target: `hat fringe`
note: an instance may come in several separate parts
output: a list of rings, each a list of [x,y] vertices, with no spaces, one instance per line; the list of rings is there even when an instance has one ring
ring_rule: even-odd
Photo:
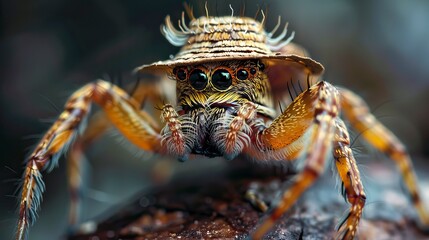
[[[187,41],[191,33],[184,32],[182,28],[181,31],[176,29],[172,23],[169,15],[167,15],[165,19],[165,25],[161,25],[161,32],[168,41],[173,45],[179,47],[184,46]],[[184,24],[185,26],[186,28],[186,24]]]

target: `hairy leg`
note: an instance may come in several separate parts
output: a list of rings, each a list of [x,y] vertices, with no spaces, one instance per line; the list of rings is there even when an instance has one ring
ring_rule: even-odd
[[[342,192],[347,200],[351,205],[349,212],[339,225],[338,233],[335,239],[353,239],[356,233],[366,199],[365,193],[360,178],[360,174],[350,146],[350,138],[347,129],[342,120],[337,119],[336,124],[336,130],[333,145],[333,154],[338,173],[342,182]]]
[[[121,89],[105,81],[100,80],[96,82],[88,84],[73,93],[65,105],[65,109],[56,121],[43,137],[29,157],[27,161],[24,173],[19,210],[19,216],[16,237],[16,239],[25,239],[28,226],[34,222],[37,210],[40,204],[43,191],[45,187],[42,178],[41,171],[46,170],[50,170],[57,165],[60,154],[68,148],[77,132],[77,129],[82,121],[88,114],[92,102],[97,103],[104,111],[109,120],[113,123],[124,136],[137,146],[148,151],[160,151],[160,135],[145,121],[144,116],[138,109],[138,104]]]
[[[81,135],[77,137],[75,142],[71,146],[66,158],[67,160],[67,177],[70,196],[69,221],[69,225],[74,226],[79,220],[81,191],[81,187],[83,183],[82,174],[81,176],[82,168],[82,163],[84,156],[84,151],[111,126],[111,124],[102,111],[96,113],[91,117],[87,126],[85,130]]]
[[[362,99],[350,91],[345,89],[340,89],[342,108],[345,115],[349,120],[351,124],[357,131],[361,132],[362,136],[374,147],[388,156],[395,162],[401,174],[406,187],[411,196],[411,200],[417,210],[421,221],[424,225],[429,227],[429,213],[423,203],[421,195],[419,194],[417,180],[415,173],[413,169],[411,159],[404,146],[397,138],[394,134],[381,124],[370,112],[368,107]]]
[[[256,239],[261,239],[267,231],[271,229],[275,223],[295,202],[308,187],[318,178],[325,168],[325,159],[331,147],[335,128],[335,120],[338,114],[339,108],[339,94],[335,87],[325,82],[320,82],[309,89],[296,98],[292,104],[266,129],[259,133],[260,142],[264,145],[260,146],[262,152],[265,149],[278,150],[286,147],[305,134],[306,131],[311,130],[311,133],[305,157],[305,164],[303,169],[296,177],[293,181],[291,186],[283,195],[279,205],[275,208],[270,217],[264,220],[261,225],[257,227],[252,237]]]
[[[106,130],[112,127],[112,124],[106,116],[104,112],[101,110],[91,116],[85,129],[82,134],[78,136],[68,152],[67,159],[67,175],[70,197],[69,220],[69,225],[72,226],[78,223],[79,219],[80,208],[81,188],[83,184],[82,171],[82,161],[84,157],[84,151],[103,134],[104,134]],[[151,83],[153,82],[145,83],[147,82],[140,83],[138,80],[137,85],[134,82],[125,88],[129,90],[130,94],[129,98],[132,98],[136,105],[135,104],[136,109],[141,109],[148,100],[155,104],[159,104],[162,97],[161,90],[161,84]],[[142,118],[145,119],[156,132],[160,132],[158,123],[145,112],[141,111]]]

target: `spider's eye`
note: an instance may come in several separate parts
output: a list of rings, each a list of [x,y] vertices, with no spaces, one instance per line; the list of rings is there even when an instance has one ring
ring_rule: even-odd
[[[252,75],[256,74],[257,70],[255,68],[251,68],[250,71],[250,72]]]
[[[230,87],[232,83],[232,79],[231,75],[227,70],[223,69],[219,69],[214,72],[212,76],[212,83],[217,89],[221,90],[225,90],[229,87]]]
[[[261,63],[258,64],[259,68],[260,71],[264,71],[265,67],[265,64]]]
[[[202,90],[206,87],[208,80],[207,76],[203,71],[199,69],[196,69],[192,71],[189,77],[189,80],[192,87],[197,90]]]
[[[244,69],[239,69],[236,74],[236,77],[240,80],[246,80],[248,77],[248,72]]]
[[[181,68],[175,68],[173,71],[173,72],[176,76],[177,79],[181,80],[185,80],[187,77],[187,71],[185,69]]]

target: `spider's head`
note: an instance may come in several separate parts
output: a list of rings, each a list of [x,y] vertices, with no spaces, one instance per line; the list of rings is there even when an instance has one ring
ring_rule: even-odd
[[[234,105],[249,101],[269,107],[271,106],[271,91],[265,69],[265,65],[262,61],[256,60],[232,60],[228,61],[217,61],[204,63],[197,65],[183,66],[175,67],[171,72],[170,77],[177,81],[177,91],[178,103],[183,107],[210,106]]]

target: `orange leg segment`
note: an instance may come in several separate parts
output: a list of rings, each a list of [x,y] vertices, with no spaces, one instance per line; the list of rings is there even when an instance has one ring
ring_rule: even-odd
[[[294,135],[301,136],[308,130],[312,131],[309,141],[309,145],[306,150],[305,161],[305,165],[303,169],[294,180],[291,187],[284,193],[279,204],[274,210],[269,218],[265,219],[260,226],[258,226],[252,236],[255,239],[260,239],[273,227],[275,223],[296,201],[307,188],[318,178],[325,168],[325,161],[327,154],[331,148],[335,127],[335,120],[338,114],[339,106],[339,94],[335,87],[325,82],[320,82],[303,93],[289,106],[287,110],[274,121],[271,126],[261,132],[261,142],[265,144],[265,147],[273,149],[279,149],[286,146],[290,141],[289,131]],[[295,113],[294,115],[289,113]]]
[[[353,239],[356,233],[366,199],[365,193],[360,178],[360,174],[350,146],[350,140],[348,132],[342,120],[337,119],[336,126],[336,131],[333,146],[333,154],[338,173],[342,182],[343,193],[351,205],[350,211],[339,225],[338,233],[335,239]]]
[[[81,175],[82,169],[82,161],[84,157],[84,151],[108,129],[112,127],[112,123],[108,119],[103,111],[98,111],[90,117],[88,124],[84,132],[75,141],[68,152],[67,161],[67,175],[70,197],[69,220],[69,225],[73,226],[77,224],[79,220],[81,191],[81,188],[84,183]],[[161,99],[161,88],[160,84],[146,83],[140,83],[137,85],[133,84],[128,87],[131,92],[129,97],[133,99],[136,104],[136,108],[140,109],[144,105],[147,100],[160,104],[159,99]],[[140,114],[144,116],[143,119],[145,119],[156,132],[160,131],[158,124],[145,112],[141,110]]]
[[[384,153],[394,161],[398,168],[401,174],[406,187],[411,196],[411,200],[417,210],[422,224],[429,228],[429,213],[425,207],[418,189],[417,179],[413,169],[411,160],[403,144],[397,139],[395,135],[382,125],[370,112],[368,107],[362,99],[350,91],[345,89],[340,89],[342,108],[345,115],[350,121],[351,125],[358,131],[361,132],[363,137],[373,146],[378,150]]]
[[[147,115],[141,113],[138,107],[140,105],[127,95],[127,93],[121,89],[105,81],[100,80],[95,83],[88,84],[73,93],[65,105],[65,109],[56,121],[44,136],[39,143],[28,159],[24,173],[19,210],[19,216],[16,237],[16,239],[24,239],[26,236],[26,231],[29,225],[32,224],[36,216],[36,212],[41,202],[41,196],[45,188],[42,178],[41,171],[46,170],[51,170],[57,163],[60,155],[72,141],[82,120],[87,116],[92,102],[97,103],[104,111],[107,117],[127,139],[142,149],[155,152],[160,150],[160,137],[158,132],[148,122]]]

